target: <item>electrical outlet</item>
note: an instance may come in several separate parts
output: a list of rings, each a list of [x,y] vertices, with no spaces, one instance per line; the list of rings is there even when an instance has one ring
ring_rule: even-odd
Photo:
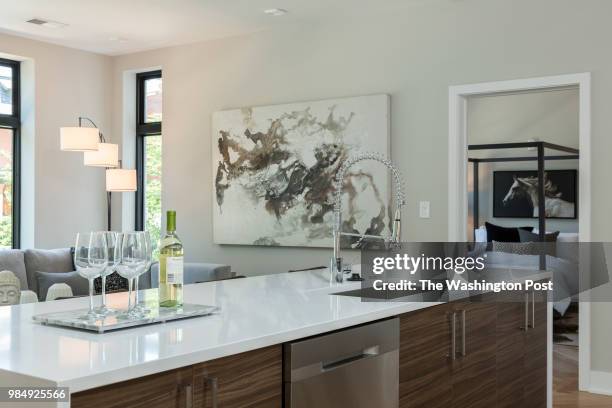
[[[419,206],[419,217],[422,218],[430,218],[430,202],[428,201],[420,201]]]

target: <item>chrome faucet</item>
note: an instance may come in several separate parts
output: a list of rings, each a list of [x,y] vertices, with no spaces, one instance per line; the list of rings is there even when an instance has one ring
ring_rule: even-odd
[[[330,263],[330,269],[331,277],[335,277],[336,282],[343,282],[343,260],[340,254],[340,250],[341,236],[349,236],[358,237],[362,240],[366,238],[377,239],[381,239],[388,243],[396,244],[400,242],[401,224],[401,208],[405,203],[402,189],[400,172],[391,162],[379,154],[373,153],[365,153],[353,157],[346,161],[340,168],[336,175],[334,184],[335,190],[334,215],[333,240],[333,256]],[[342,232],[341,207],[341,199],[344,179],[349,168],[359,161],[372,160],[377,161],[385,165],[392,173],[396,188],[395,193],[396,208],[393,221],[391,236],[387,237],[377,235],[361,234]]]

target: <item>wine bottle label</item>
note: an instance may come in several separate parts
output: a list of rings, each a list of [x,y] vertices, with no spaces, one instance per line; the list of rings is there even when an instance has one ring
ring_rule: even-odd
[[[183,257],[166,257],[166,272],[167,282],[165,283],[172,284],[183,284]]]

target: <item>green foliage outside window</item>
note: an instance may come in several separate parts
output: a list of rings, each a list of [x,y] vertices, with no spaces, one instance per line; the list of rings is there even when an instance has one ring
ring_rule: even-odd
[[[162,159],[162,137],[161,136],[148,136],[144,138],[145,144],[145,218],[144,222],[145,230],[149,231],[154,248],[154,258],[158,260],[159,252],[159,243],[161,236],[161,218],[162,220],[161,193]]]
[[[12,221],[11,217],[3,216],[0,219],[0,248],[12,248]]]
[[[0,248],[12,248],[12,215],[3,215],[3,208],[0,208]],[[11,153],[4,150],[0,150],[0,156],[5,160],[6,164],[0,168],[0,185],[5,185],[12,186],[12,162]],[[4,203],[4,206],[8,206],[8,208],[12,208],[12,198],[11,189],[9,188],[5,191],[0,191],[0,194],[3,194],[3,200],[0,201]]]

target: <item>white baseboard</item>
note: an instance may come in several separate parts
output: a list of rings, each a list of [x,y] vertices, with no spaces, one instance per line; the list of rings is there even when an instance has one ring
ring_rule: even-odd
[[[590,376],[590,386],[588,392],[605,395],[612,395],[612,373],[599,371],[591,371]]]

